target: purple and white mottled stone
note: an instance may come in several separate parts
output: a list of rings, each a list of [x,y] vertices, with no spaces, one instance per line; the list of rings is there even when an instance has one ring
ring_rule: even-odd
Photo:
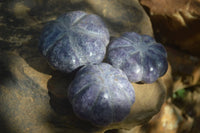
[[[152,83],[165,74],[168,68],[167,58],[167,54],[165,48],[160,44],[155,41],[152,37],[145,35],[140,35],[134,32],[129,32],[125,33],[120,37],[112,41],[108,47],[108,54],[107,58],[109,63],[115,67],[118,68],[122,69],[124,71],[131,82],[139,82]]]
[[[129,114],[131,107],[135,100],[135,93],[134,89],[132,85],[129,81],[125,73],[121,70],[113,67],[109,64],[105,63],[102,63],[98,65],[90,65],[82,67],[77,73],[68,90],[68,97],[73,107],[74,112],[77,116],[81,118],[89,121],[96,125],[100,126],[104,126],[112,123],[121,121]]]
[[[39,47],[43,55],[46,56],[49,62],[54,68],[63,72],[67,72],[67,73],[71,72],[77,68],[84,65],[96,63],[100,63],[104,58],[106,51],[106,47],[109,42],[109,33],[104,23],[99,16],[92,14],[88,14],[82,11],[74,11],[65,14],[57,18],[57,19],[46,24],[41,35]]]

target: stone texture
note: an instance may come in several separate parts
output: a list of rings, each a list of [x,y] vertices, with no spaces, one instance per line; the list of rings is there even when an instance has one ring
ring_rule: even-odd
[[[42,28],[47,21],[53,20],[59,15],[72,10],[82,10],[100,15],[105,21],[107,23],[112,36],[118,36],[119,34],[128,30],[132,30],[139,33],[153,35],[150,20],[142,8],[136,0],[132,0],[124,2],[123,0],[115,1],[105,0],[101,1],[99,0],[94,2],[89,0],[85,1],[81,0],[64,0],[52,1],[41,0],[19,1],[15,0],[13,1],[5,1],[0,3],[0,80],[0,131],[7,133],[22,133],[29,132],[36,133],[40,132],[49,133],[60,133],[64,132],[71,133],[75,133],[101,132],[111,129],[125,128],[129,129],[139,124],[143,124],[159,111],[164,98],[164,87],[161,79],[155,83],[151,84],[146,84],[140,85],[134,84],[136,91],[136,103],[132,106],[132,110],[130,114],[123,122],[114,124],[104,128],[96,127],[88,123],[77,118],[73,113],[71,106],[67,100],[64,87],[67,87],[74,75],[67,76],[50,68],[45,58],[42,57],[38,49],[38,39]],[[111,13],[107,11],[112,11]]]
[[[120,37],[113,40],[108,47],[107,54],[107,61],[114,66],[114,67],[119,68],[125,72],[130,82],[136,82],[151,83],[155,82],[158,78],[163,76],[166,72],[168,68],[167,55],[167,53],[165,49],[162,44],[157,43],[152,37],[145,35],[141,35],[134,32],[127,32],[120,36]]]
[[[72,108],[65,96],[59,98],[59,95],[53,95],[57,92],[52,93],[47,90],[47,86],[51,81],[52,75],[42,73],[37,71],[28,65],[25,60],[17,55],[8,53],[4,53],[0,55],[0,64],[1,71],[0,75],[1,79],[0,94],[0,103],[1,111],[0,109],[1,123],[0,128],[2,131],[9,132],[23,133],[26,132],[38,132],[51,133],[59,131],[64,132],[75,132],[79,133],[90,132],[100,132],[100,133],[109,129],[117,129],[121,128],[130,129],[135,126],[146,122],[151,119],[152,116],[159,112],[161,106],[165,97],[164,88],[161,79],[153,84],[132,84],[135,88],[136,97],[136,101],[133,105],[130,114],[121,122],[112,124],[108,126],[98,128],[88,123],[77,118],[73,113]],[[66,84],[66,82],[57,81],[58,84]]]
[[[104,23],[100,17],[94,14],[88,14],[82,11],[72,11],[60,16],[54,21],[52,21],[46,24],[43,29],[40,38],[39,48],[44,56],[48,59],[49,64],[57,70],[61,71],[65,73],[69,73],[75,70],[84,65],[91,64],[97,64],[102,62],[105,56],[106,52],[106,47],[108,44],[110,39],[109,32],[107,28]]]
[[[51,133],[51,126],[47,123],[48,119],[50,113],[52,113],[49,105],[49,98],[46,87],[46,83],[51,76],[40,73],[35,72],[34,70],[25,63],[23,59],[18,57],[15,55],[8,55],[4,53],[0,55],[0,66],[1,70],[0,75],[1,79],[0,80],[0,110],[1,122],[0,127],[1,131],[6,132],[14,132],[18,133],[29,132],[47,132]]]
[[[126,75],[123,71],[119,69],[114,67],[107,63],[101,63],[97,65],[90,65],[82,67],[76,74],[75,78],[71,83],[68,89],[68,98],[73,108],[75,114],[82,119],[84,119],[98,126],[105,126],[111,123],[121,122],[130,112],[131,108],[135,101],[135,93],[134,89],[132,85],[129,81]]]
[[[4,52],[0,54],[0,116],[0,131],[7,133],[24,133],[28,132],[33,133],[44,132],[44,133],[67,132],[72,133],[70,132],[86,133],[93,130],[95,131],[98,129],[91,125],[82,121],[77,118],[73,114],[71,107],[66,98],[57,98],[48,91],[47,87],[49,80],[52,76],[51,75],[42,73],[37,71],[28,65],[25,60],[16,54]]]
[[[129,130],[138,125],[144,124],[145,123],[149,121],[152,117],[153,116],[160,111],[161,106],[164,101],[165,97],[165,89],[166,89],[164,85],[163,80],[161,77],[159,80],[154,83],[150,84],[137,84],[133,83],[133,85],[135,89],[135,93],[136,97],[135,102],[132,106],[131,108],[131,112],[129,114],[123,121],[116,123],[114,123],[104,127],[100,127],[99,129],[95,130],[96,132],[101,133],[108,130],[115,129],[119,129],[121,128]],[[54,106],[60,114],[66,114],[70,110],[65,107],[59,105],[65,105],[65,101],[63,101],[64,97],[62,96],[63,97],[55,97],[55,99],[57,99],[58,104],[54,103]],[[59,85],[54,85],[55,88],[51,88],[52,91],[55,90],[57,91],[52,93],[56,94],[57,92],[57,96],[62,93],[55,89],[58,87],[55,86],[61,86]],[[58,84],[63,84],[64,87],[66,84],[66,82],[61,81],[57,81]],[[60,88],[62,92],[62,87],[59,87],[58,89]]]
[[[116,0],[118,1],[112,0],[86,0],[92,8],[93,11],[104,18],[105,22],[109,25],[111,34],[111,36],[119,36],[121,33],[130,31],[134,31],[138,33],[145,34],[152,36],[153,35],[153,31],[151,28],[151,23],[149,20],[149,18],[146,13],[140,5],[138,1],[136,0],[125,0],[127,1],[121,0]]]
[[[200,26],[199,22],[200,16],[200,1],[198,0],[161,0],[163,1],[157,0],[140,0],[141,4],[147,8],[149,10],[149,14],[152,21],[152,24],[154,28],[155,36],[162,42],[166,44],[170,44],[175,46],[182,50],[189,52],[191,54],[195,55],[200,56]]]

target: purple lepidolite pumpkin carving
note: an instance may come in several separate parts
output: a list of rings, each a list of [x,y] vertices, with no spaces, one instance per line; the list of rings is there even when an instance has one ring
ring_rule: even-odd
[[[102,63],[98,65],[90,65],[82,67],[76,74],[75,78],[70,85],[68,92],[68,97],[73,107],[74,112],[77,116],[81,118],[89,121],[96,125],[100,126],[104,126],[114,122],[118,122],[122,120],[129,114],[131,107],[135,100],[135,94],[134,89],[132,85],[129,81],[125,73],[121,70],[113,67],[109,64],[105,63]]]
[[[39,47],[43,55],[47,57],[49,64],[56,69],[67,73],[71,72],[77,68],[84,65],[96,63],[100,63],[104,58],[106,51],[106,47],[109,42],[109,33],[104,23],[99,16],[92,14],[88,14],[82,11],[72,11],[61,16],[57,18],[57,19],[46,24],[41,35]]]
[[[122,69],[127,75],[127,76],[131,82],[140,82],[151,83],[157,80],[157,79],[165,74],[168,68],[167,58],[167,54],[165,48],[160,44],[155,41],[152,37],[145,35],[140,35],[136,33],[132,32],[129,32],[125,33],[120,37],[112,41],[108,47],[108,54],[107,58],[109,63],[113,65],[114,67]]]

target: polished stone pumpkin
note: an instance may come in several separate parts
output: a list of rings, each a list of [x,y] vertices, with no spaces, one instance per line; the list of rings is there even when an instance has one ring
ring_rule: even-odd
[[[77,72],[75,78],[72,82],[68,90],[68,98],[72,105],[75,114],[80,118],[89,121],[93,124],[99,126],[105,126],[113,123],[122,121],[130,112],[132,106],[135,101],[135,93],[134,89],[132,85],[129,81],[125,73],[119,69],[113,67],[109,64],[105,63],[102,63],[97,65],[89,65],[82,68]]]
[[[82,11],[73,11],[62,15],[55,20],[51,21],[45,25],[40,37],[40,42],[39,47],[43,55],[47,58],[50,65],[54,68],[60,71],[64,72],[69,73],[80,67],[84,65],[96,63],[100,63],[104,58],[106,51],[106,47],[109,42],[109,33],[107,28],[102,20],[99,16],[92,14],[88,14]]]
[[[128,32],[126,33],[125,33],[120,37],[113,40],[108,47],[108,54],[107,58],[108,62],[114,66],[114,67],[122,69],[127,75],[130,81],[133,82],[137,82],[152,83],[156,81],[157,79],[165,74],[168,68],[167,55],[166,51],[163,45],[159,43],[156,42],[155,39],[147,35],[141,35],[134,32]]]

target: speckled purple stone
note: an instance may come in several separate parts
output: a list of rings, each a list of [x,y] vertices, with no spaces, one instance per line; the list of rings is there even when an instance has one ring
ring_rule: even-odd
[[[74,11],[65,14],[57,18],[57,19],[46,24],[41,35],[39,47],[43,55],[46,56],[49,62],[54,68],[63,72],[67,72],[67,73],[71,72],[77,68],[84,65],[96,63],[100,63],[104,58],[106,51],[106,47],[109,42],[109,32],[101,18],[96,15],[86,13],[82,11]]]
[[[73,109],[76,115],[81,118],[89,121],[96,125],[100,126],[104,126],[114,122],[118,122],[122,120],[129,114],[131,107],[135,100],[135,94],[134,89],[132,85],[129,81],[125,73],[121,70],[113,67],[110,64],[102,63],[98,65],[89,65],[82,68],[78,71],[68,90],[68,97],[73,107]]]
[[[167,54],[165,48],[160,44],[155,41],[152,37],[145,35],[140,35],[136,33],[132,32],[128,32],[126,33],[125,33],[120,37],[112,41],[108,47],[108,54],[107,58],[109,63],[113,65],[114,67],[122,69],[126,74],[131,82],[139,82],[152,83],[165,74],[168,68],[167,58]]]

